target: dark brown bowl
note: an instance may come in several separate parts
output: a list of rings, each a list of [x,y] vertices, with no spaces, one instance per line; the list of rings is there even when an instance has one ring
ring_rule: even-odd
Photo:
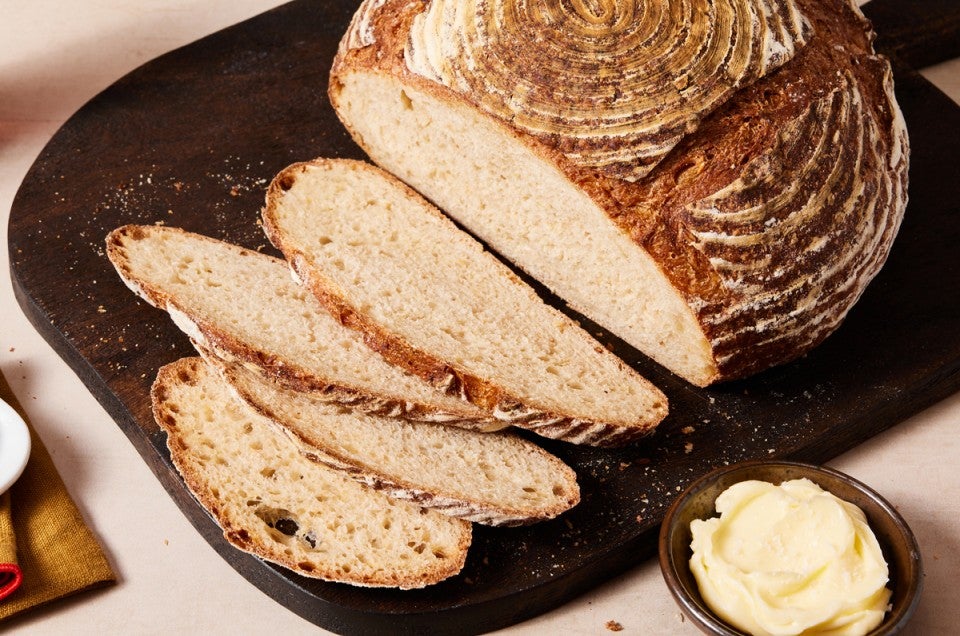
[[[692,483],[674,502],[665,515],[659,538],[659,561],[664,578],[671,592],[683,611],[704,633],[723,636],[744,634],[718,618],[701,598],[695,578],[689,568],[691,535],[690,522],[695,519],[706,519],[716,516],[714,505],[717,496],[730,486],[741,481],[755,479],[777,484],[792,479],[807,478],[838,497],[858,506],[863,510],[878,541],[890,571],[891,609],[870,636],[897,634],[909,621],[918,603],[922,586],[922,563],[918,544],[907,524],[892,506],[873,490],[854,479],[836,470],[802,463],[785,461],[753,461],[719,468]]]

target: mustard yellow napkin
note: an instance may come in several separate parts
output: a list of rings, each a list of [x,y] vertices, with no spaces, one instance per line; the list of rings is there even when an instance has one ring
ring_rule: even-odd
[[[102,586],[115,581],[115,576],[98,542],[84,522],[68,493],[46,449],[30,426],[32,448],[28,463],[22,475],[0,500],[0,559],[14,558],[22,574],[22,581],[17,588],[0,601],[0,620],[4,619],[29,609],[78,592]],[[6,381],[0,373],[0,397],[9,404],[26,420],[26,416]]]

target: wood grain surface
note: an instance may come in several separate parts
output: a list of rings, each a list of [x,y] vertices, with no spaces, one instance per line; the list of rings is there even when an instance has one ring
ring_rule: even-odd
[[[166,223],[273,253],[257,222],[267,181],[287,164],[317,156],[363,157],[336,119],[326,98],[327,72],[338,41],[353,12],[353,4],[299,0],[165,55],[123,78],[83,107],[54,137],[29,172],[15,200],[8,233],[13,286],[25,314],[103,404],[196,528],[233,567],[279,602],[322,627],[339,633],[478,633],[509,625],[550,609],[652,555],[664,511],[684,485],[717,465],[764,457],[824,462],[960,388],[960,185],[954,165],[960,153],[960,108],[908,68],[952,56],[960,39],[956,8],[939,0],[918,1],[911,24],[883,24],[890,2],[877,0],[866,7],[881,35],[878,44],[898,57],[897,92],[912,139],[910,205],[890,259],[840,330],[807,357],[750,379],[707,389],[690,387],[582,318],[583,324],[668,394],[672,413],[652,438],[616,452],[540,441],[577,470],[583,491],[583,503],[560,519],[523,529],[478,528],[464,573],[448,582],[420,591],[365,590],[305,579],[234,550],[188,493],[169,461],[164,438],[150,416],[148,390],[159,366],[193,352],[188,341],[161,312],[136,299],[114,273],[102,250],[106,232],[124,223]]]

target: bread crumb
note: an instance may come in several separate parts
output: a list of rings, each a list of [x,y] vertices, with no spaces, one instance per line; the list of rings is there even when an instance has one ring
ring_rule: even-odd
[[[684,446],[684,452],[687,454],[691,453],[693,449],[693,443],[691,442],[687,442]]]
[[[606,629],[610,631],[617,632],[621,631],[625,628],[619,622],[612,620],[608,620],[605,625]]]
[[[685,434],[689,434],[694,433],[696,429],[692,426],[688,425],[689,426],[686,426],[681,429],[681,433]]]

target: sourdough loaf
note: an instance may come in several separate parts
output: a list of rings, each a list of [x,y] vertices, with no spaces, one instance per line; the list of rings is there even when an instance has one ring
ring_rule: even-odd
[[[392,497],[413,501],[423,507],[482,524],[502,526],[523,525],[555,517],[580,501],[575,473],[557,458],[532,443],[509,433],[485,433],[369,415],[313,398],[309,394],[287,390],[238,365],[213,359],[213,365],[243,401],[285,431],[306,457],[345,472],[353,478]]]
[[[361,336],[341,325],[319,307],[308,292],[292,281],[286,262],[261,253],[175,228],[131,225],[113,230],[106,239],[107,255],[126,284],[150,304],[168,311],[175,323],[199,346],[225,359],[236,360],[296,390],[307,391],[321,399],[386,416],[443,423],[484,430],[503,428],[506,424],[481,409],[438,392],[418,378],[395,367],[364,345]]]
[[[363,586],[420,588],[457,574],[463,566],[471,539],[470,523],[388,497],[349,478],[346,474],[303,457],[292,442],[268,421],[232,395],[226,384],[198,358],[182,359],[161,368],[151,391],[155,419],[166,433],[172,461],[197,500],[222,527],[226,540],[240,549],[306,576]]]
[[[497,417],[544,436],[593,445],[610,445],[628,442],[650,433],[668,411],[664,395],[603,347],[566,316],[542,302],[533,290],[475,241],[404,184],[370,164],[356,161],[320,159],[290,166],[279,173],[268,188],[262,223],[269,238],[284,254],[297,276],[340,322],[364,334],[365,342],[389,360],[447,392],[493,412]]]
[[[482,0],[477,2],[366,0],[343,38],[330,75],[329,97],[346,127],[374,161],[418,190],[466,228],[584,314],[697,386],[745,376],[803,355],[835,330],[885,261],[906,205],[908,138],[895,98],[889,62],[872,51],[872,27],[848,0],[617,1],[603,4]]]

